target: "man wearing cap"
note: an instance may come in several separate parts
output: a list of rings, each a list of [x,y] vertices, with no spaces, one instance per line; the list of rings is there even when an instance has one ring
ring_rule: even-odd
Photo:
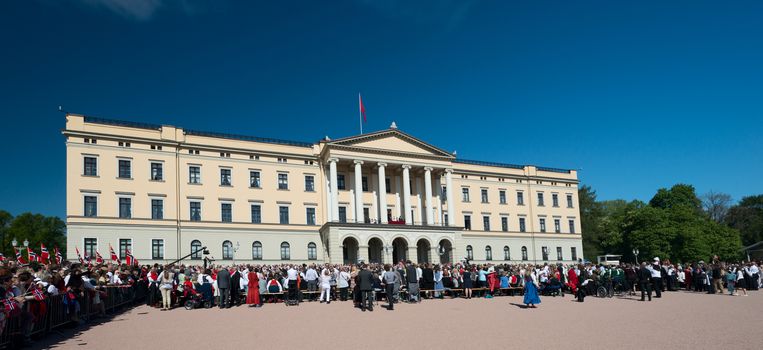
[[[662,273],[660,263],[660,259],[656,256],[650,270],[652,278],[653,288],[655,292],[655,298],[661,298],[662,284]]]

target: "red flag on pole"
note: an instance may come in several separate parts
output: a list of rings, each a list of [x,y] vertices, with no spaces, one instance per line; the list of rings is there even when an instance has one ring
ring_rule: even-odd
[[[364,105],[362,101],[362,98],[359,92],[359,108],[362,119],[364,123],[367,122],[366,111]]]
[[[97,250],[96,253],[96,265],[104,264],[103,263],[103,259],[99,252]]]
[[[17,263],[23,265],[27,263],[23,257],[22,254],[22,252],[15,247],[14,247]]]
[[[79,249],[78,251],[78,247],[75,247],[75,252],[76,250],[77,257],[80,263],[80,264],[84,264],[84,261],[80,254]]]
[[[110,257],[112,261],[112,262],[116,262],[116,264],[121,265],[120,259],[119,258],[113,249],[114,248],[110,245],[109,244],[110,253]]]
[[[40,258],[41,262],[47,264],[49,261],[49,253],[47,249],[44,245],[45,244],[41,243],[41,251]]]
[[[29,247],[27,247],[28,258],[29,262],[31,262],[38,261],[37,256],[37,254]]]
[[[62,255],[57,246],[53,249],[55,249],[55,256],[56,262],[57,264],[61,264],[63,260],[63,259]]]

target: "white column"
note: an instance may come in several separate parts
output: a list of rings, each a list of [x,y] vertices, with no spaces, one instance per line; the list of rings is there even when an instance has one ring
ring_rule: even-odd
[[[398,220],[402,217],[402,209],[401,198],[400,196],[402,191],[401,188],[401,177],[399,176],[395,176],[395,210],[395,214]]]
[[[455,208],[455,204],[453,199],[454,197],[452,182],[452,169],[446,169],[446,197],[448,212],[448,217],[447,226],[455,226],[455,217],[456,213]]]
[[[434,170],[430,167],[425,167],[425,176],[424,180],[425,184],[425,205],[426,225],[434,225],[433,219],[433,215],[432,208],[433,205],[432,200],[432,190],[431,171]]]
[[[388,223],[387,218],[387,209],[386,186],[386,180],[385,171],[386,163],[378,163],[379,191],[379,197],[380,211],[379,209],[380,217],[380,222],[384,224]]]
[[[363,161],[359,160],[354,160],[355,168],[355,214],[356,212],[355,218],[357,223],[364,223],[363,211],[362,190],[362,167]]]
[[[409,171],[411,167],[410,165],[403,165],[403,201],[404,208],[403,215],[407,224],[412,226],[413,222],[413,218],[411,216],[411,209],[410,182]]]
[[[338,198],[337,173],[337,163],[338,159],[334,158],[329,158],[330,178],[330,186],[331,190],[330,197],[330,206],[333,220],[338,222],[339,218]]]

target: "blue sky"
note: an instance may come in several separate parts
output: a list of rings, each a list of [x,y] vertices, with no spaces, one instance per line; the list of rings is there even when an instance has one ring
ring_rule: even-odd
[[[64,116],[57,112],[58,104],[72,112],[117,119],[176,125],[188,128],[313,142],[326,135],[335,138],[358,134],[357,93],[362,91],[369,116],[365,131],[384,129],[394,120],[400,129],[446,150],[457,150],[459,158],[580,169],[580,182],[595,187],[601,199],[649,199],[657,189],[681,182],[693,184],[700,194],[712,190],[730,193],[736,201],[746,195],[762,193],[763,105],[763,2],[757,1],[427,1],[249,1],[11,0],[0,3],[0,100],[3,110],[0,144],[5,155],[0,172],[0,207],[14,214],[28,211],[65,216],[65,173]]]

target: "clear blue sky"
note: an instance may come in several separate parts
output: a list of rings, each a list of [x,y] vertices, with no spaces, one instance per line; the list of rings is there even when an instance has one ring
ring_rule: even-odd
[[[64,116],[56,111],[58,104],[72,112],[111,118],[174,125],[196,129],[307,141],[358,133],[357,93],[362,91],[369,116],[365,131],[387,128],[393,119],[402,130],[449,151],[456,150],[461,158],[579,169],[582,183],[592,185],[603,199],[649,199],[657,189],[680,182],[693,184],[701,194],[710,190],[726,192],[735,198],[763,192],[763,121],[763,1],[396,1],[250,1],[11,0],[0,2],[0,104],[3,110],[0,144],[4,153],[0,174],[0,207],[16,214],[27,211],[65,216],[65,175]]]

